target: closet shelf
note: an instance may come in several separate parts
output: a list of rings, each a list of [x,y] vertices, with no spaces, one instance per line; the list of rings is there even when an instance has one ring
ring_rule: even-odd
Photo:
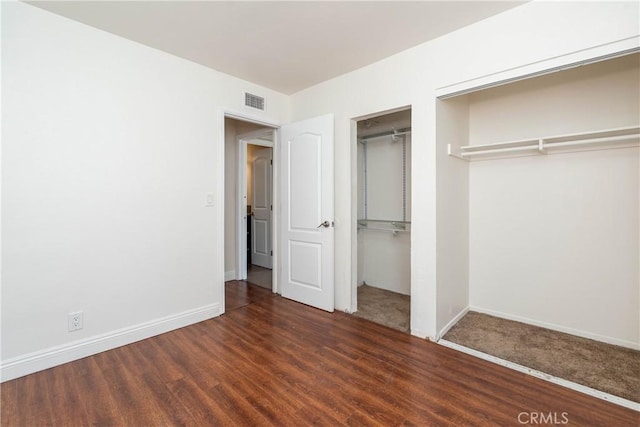
[[[407,128],[396,129],[390,130],[392,131],[387,131],[360,137],[359,140],[360,143],[366,143],[373,140],[389,136],[391,136],[393,141],[397,141],[397,137],[411,134],[411,127],[405,127]]]
[[[386,220],[358,219],[358,229],[368,229],[388,231],[396,232],[401,231],[410,231],[410,221]]]
[[[448,155],[467,161],[509,157],[560,153],[585,150],[593,150],[635,147],[640,146],[640,126],[629,127],[603,130],[591,132],[571,134],[532,139],[477,145],[467,145],[457,148],[448,143]]]

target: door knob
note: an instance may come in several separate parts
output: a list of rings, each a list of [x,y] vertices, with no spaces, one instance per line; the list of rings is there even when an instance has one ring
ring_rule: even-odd
[[[325,220],[325,221],[320,224],[317,228],[323,227],[327,228],[331,226],[331,223],[330,222]]]

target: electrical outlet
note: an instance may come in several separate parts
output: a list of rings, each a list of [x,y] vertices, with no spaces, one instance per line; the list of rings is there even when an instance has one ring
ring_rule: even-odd
[[[73,312],[68,314],[68,330],[69,332],[82,329],[83,327],[83,314],[82,310],[77,312]]]

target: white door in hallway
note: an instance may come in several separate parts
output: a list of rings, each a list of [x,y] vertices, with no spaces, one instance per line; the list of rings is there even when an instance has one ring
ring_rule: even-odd
[[[272,148],[263,148],[254,152],[254,158],[251,163],[252,177],[252,207],[251,230],[251,264],[270,269],[272,268],[272,229],[271,225],[272,213]]]
[[[280,159],[281,229],[280,253],[282,258],[281,287],[282,296],[300,302],[328,311],[334,311],[334,232],[333,225],[334,215],[333,186],[333,114],[314,118],[281,127],[281,142]]]

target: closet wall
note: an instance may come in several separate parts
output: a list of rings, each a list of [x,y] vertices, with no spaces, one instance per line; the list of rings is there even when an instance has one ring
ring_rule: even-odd
[[[472,309],[629,347],[639,347],[639,239],[639,196],[640,192],[639,151],[638,147],[468,162],[469,175],[469,304]],[[640,115],[639,58],[636,54],[474,93],[467,96],[469,144],[481,144],[638,125]]]
[[[436,273],[438,288],[436,295],[436,321],[437,331],[442,331],[453,325],[465,313],[469,303],[469,252],[468,248],[469,230],[469,172],[468,162],[448,156],[447,142],[468,141],[468,97],[458,97],[444,101],[436,100],[437,134],[436,156],[437,160],[436,179],[436,214],[438,225],[436,232]]]
[[[358,192],[359,196],[358,211],[358,286],[364,282],[368,285],[406,295],[410,295],[411,273],[410,248],[410,224],[400,224],[404,221],[411,222],[411,133],[394,138],[390,135],[366,140],[366,148],[362,142],[358,142]],[[407,110],[359,123],[358,139],[368,136],[411,127],[411,112]],[[397,221],[397,228],[390,224],[391,220]],[[378,220],[389,220],[381,224]],[[363,223],[364,218],[371,220]]]

